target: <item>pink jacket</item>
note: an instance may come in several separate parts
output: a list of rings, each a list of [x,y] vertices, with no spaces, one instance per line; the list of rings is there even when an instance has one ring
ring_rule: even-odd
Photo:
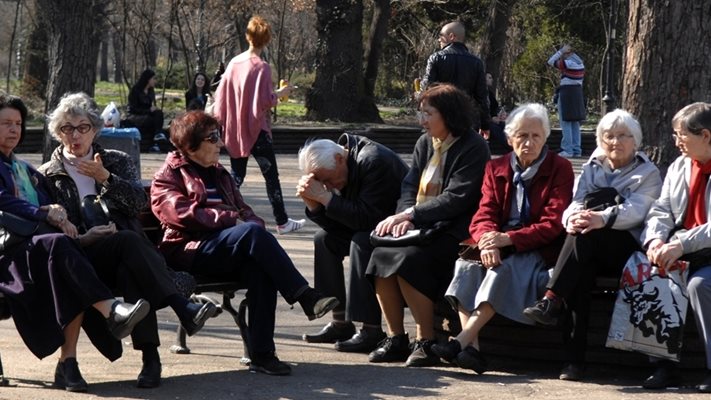
[[[270,66],[260,58],[245,52],[231,59],[222,77],[220,83],[215,93],[213,114],[222,123],[225,134],[225,147],[231,158],[243,158],[249,156],[261,130],[271,134],[271,130],[269,122],[269,109],[277,104],[277,98],[274,93]]]

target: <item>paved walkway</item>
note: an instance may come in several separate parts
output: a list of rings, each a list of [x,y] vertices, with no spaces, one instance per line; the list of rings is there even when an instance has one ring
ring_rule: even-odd
[[[328,345],[307,344],[301,340],[302,333],[317,331],[327,319],[309,322],[297,306],[292,310],[282,299],[278,302],[276,340],[279,357],[293,366],[293,375],[286,377],[272,377],[260,374],[250,374],[245,366],[239,364],[242,348],[236,328],[228,314],[210,320],[201,332],[187,341],[193,352],[189,355],[173,355],[167,350],[173,341],[177,320],[172,311],[159,311],[159,326],[162,343],[163,384],[160,388],[147,390],[134,388],[135,379],[141,365],[141,355],[126,342],[123,358],[111,364],[95,351],[85,336],[80,337],[79,360],[82,372],[90,385],[89,394],[75,394],[50,388],[56,361],[54,355],[39,361],[28,351],[15,331],[12,321],[0,321],[0,351],[6,376],[10,381],[11,387],[0,387],[0,399],[210,399],[293,399],[302,400],[344,398],[367,399],[397,399],[414,397],[421,399],[568,399],[584,397],[588,400],[618,399],[683,399],[700,397],[689,387],[658,392],[643,391],[637,386],[649,371],[647,367],[621,369],[601,366],[591,366],[587,383],[564,382],[557,379],[558,363],[527,364],[515,359],[490,357],[492,371],[480,376],[470,372],[442,365],[436,368],[410,369],[397,364],[368,364],[366,355],[338,353]],[[278,237],[308,281],[313,281],[311,239],[316,229],[313,224],[308,224],[301,232]],[[251,159],[244,191],[246,199],[267,221],[272,231],[274,226],[262,179],[255,164]],[[291,195],[299,175],[295,156],[278,155],[278,159],[288,211],[292,217],[303,218],[301,203]],[[142,159],[143,177],[149,178],[162,161],[163,155],[145,154]],[[37,164],[39,155],[20,155]],[[409,315],[406,324],[408,331],[415,332]],[[698,372],[687,380],[691,385],[699,379]]]

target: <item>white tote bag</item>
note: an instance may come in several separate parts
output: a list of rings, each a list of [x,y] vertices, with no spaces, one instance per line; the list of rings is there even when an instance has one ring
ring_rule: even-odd
[[[622,274],[606,343],[607,347],[630,351],[635,351],[652,356],[675,361],[679,361],[682,344],[683,329],[689,301],[687,289],[688,261],[678,261],[667,270],[662,269],[650,263],[645,254],[636,251],[626,263]]]

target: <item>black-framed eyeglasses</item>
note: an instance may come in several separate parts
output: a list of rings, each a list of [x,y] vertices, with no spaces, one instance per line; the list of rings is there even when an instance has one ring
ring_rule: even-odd
[[[221,139],[221,131],[220,129],[216,129],[208,133],[208,135],[202,140],[205,141],[209,142],[212,144],[217,144]]]
[[[81,124],[77,126],[72,126],[74,125],[68,124],[64,125],[59,128],[60,132],[68,136],[71,135],[76,131],[83,135],[88,133],[93,129],[93,125],[84,123],[86,124]]]

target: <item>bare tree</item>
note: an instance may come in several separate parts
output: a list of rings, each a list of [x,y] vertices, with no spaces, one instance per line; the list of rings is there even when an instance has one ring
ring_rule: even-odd
[[[645,136],[645,150],[656,163],[665,170],[678,154],[672,139],[671,119],[678,110],[693,101],[711,101],[711,85],[706,68],[701,67],[708,63],[708,56],[711,52],[711,41],[707,40],[711,33],[711,27],[705,19],[711,13],[711,3],[704,1],[680,2],[652,2],[640,0],[629,0],[629,10],[623,84],[623,107],[638,117]]]
[[[382,53],[383,41],[387,34],[389,17],[391,11],[390,0],[374,0],[374,6],[368,41],[365,51],[365,58],[366,62],[365,73],[365,95],[374,99],[375,93],[375,84],[377,79],[379,63]]]

